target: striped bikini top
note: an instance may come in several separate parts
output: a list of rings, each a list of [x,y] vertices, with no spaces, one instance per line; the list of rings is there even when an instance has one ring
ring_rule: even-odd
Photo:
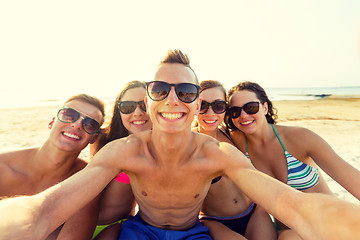
[[[287,185],[288,185],[298,190],[305,190],[315,186],[319,182],[319,178],[318,169],[304,163],[298,160],[293,156],[289,153],[288,153],[283,144],[280,138],[273,125],[271,125],[284,151],[287,160],[288,170],[288,176]],[[245,135],[246,151],[246,155],[249,159],[247,144],[247,139]]]

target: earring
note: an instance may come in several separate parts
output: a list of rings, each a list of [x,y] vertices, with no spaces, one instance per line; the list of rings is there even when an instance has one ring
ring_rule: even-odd
[[[55,120],[55,117],[53,117],[53,119],[49,122],[48,127],[48,129],[51,129]]]

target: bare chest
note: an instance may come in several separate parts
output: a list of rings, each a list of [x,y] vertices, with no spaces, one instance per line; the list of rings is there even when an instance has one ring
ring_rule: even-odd
[[[205,197],[210,187],[210,180],[203,173],[185,168],[169,169],[160,169],[154,168],[152,172],[147,172],[142,174],[138,174],[130,178],[131,183],[134,194],[138,201],[144,201],[148,204],[162,208],[169,208],[182,206],[185,207],[201,202]]]
[[[36,176],[32,177],[20,172],[14,171],[10,169],[2,172],[0,187],[0,196],[28,195],[36,194],[48,188],[61,181],[61,179],[55,180],[54,179],[50,180],[43,178],[39,178]]]
[[[9,179],[5,182],[1,184],[0,195],[3,196],[25,195],[31,195],[36,194],[52,186],[58,182],[50,182],[34,181],[30,179],[24,178],[20,178],[18,179]]]

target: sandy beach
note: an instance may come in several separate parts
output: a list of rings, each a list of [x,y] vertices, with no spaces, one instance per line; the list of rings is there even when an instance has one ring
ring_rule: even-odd
[[[360,97],[345,98],[341,96],[333,96],[325,99],[305,101],[277,101],[273,103],[278,112],[278,124],[285,125],[299,126],[307,128],[313,131],[325,139],[342,158],[360,170]],[[54,106],[26,108],[0,109],[0,151],[3,152],[13,149],[30,147],[42,144],[48,136],[49,132],[47,126],[51,119],[56,116],[57,110],[62,106],[56,105]],[[360,202],[329,177],[325,174],[326,180],[332,190],[338,197],[353,202],[358,203]],[[106,102],[107,121],[111,114],[112,102]],[[89,153],[88,147],[80,154],[84,159],[88,159]]]

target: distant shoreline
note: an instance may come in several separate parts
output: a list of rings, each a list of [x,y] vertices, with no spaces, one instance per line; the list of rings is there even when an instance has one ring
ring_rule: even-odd
[[[287,100],[291,101],[302,100],[306,101],[307,100],[309,101],[321,99],[327,99],[325,98],[332,99],[360,99],[360,94],[351,94],[347,95],[341,94],[283,94],[283,96],[298,97],[300,97],[301,99],[292,98],[286,99],[281,99],[283,100]],[[301,98],[302,97],[309,97],[305,99]],[[280,100],[272,100],[275,101],[282,101]]]
[[[359,88],[359,92],[354,94],[345,94],[341,93],[337,94],[321,92],[322,93],[294,93],[284,92],[286,93],[279,92],[275,92],[270,90],[266,90],[268,94],[270,100],[274,102],[279,101],[310,101],[322,99],[360,99],[360,86]],[[64,103],[66,99],[58,99],[54,98],[48,99],[21,99],[11,100],[11,98],[6,98],[6,96],[0,96],[0,109],[27,108],[45,107],[60,106]],[[112,97],[106,97],[100,98],[104,101],[106,105],[113,105],[116,96]]]

